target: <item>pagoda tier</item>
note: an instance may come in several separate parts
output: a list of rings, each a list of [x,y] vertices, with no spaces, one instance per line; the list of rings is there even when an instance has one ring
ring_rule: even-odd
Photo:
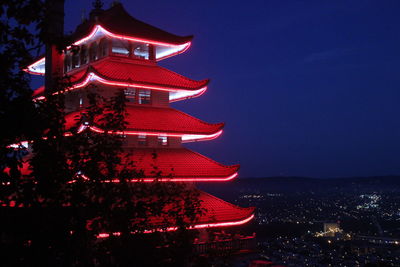
[[[219,163],[200,154],[185,148],[161,148],[157,149],[149,148],[136,148],[132,150],[127,149],[122,157],[123,161],[119,168],[130,169],[134,170],[140,173],[142,171],[143,175],[138,178],[132,178],[130,182],[152,182],[156,179],[162,182],[197,182],[228,181],[234,179],[238,174],[239,165],[226,166]],[[25,161],[20,169],[22,175],[27,177],[31,172],[29,162]],[[118,182],[118,179],[110,179],[105,182]]]
[[[187,36],[183,37],[172,34],[143,22],[134,18],[127,13],[121,4],[116,4],[108,10],[98,10],[91,13],[90,18],[78,26],[72,36],[72,46],[82,45],[88,41],[105,37],[145,44],[154,46],[154,60],[160,60],[182,53],[188,49],[191,43],[193,36]],[[36,61],[25,69],[32,74],[40,75],[44,75],[45,71],[45,58],[41,57]]]
[[[191,227],[197,229],[215,227],[221,227],[236,226],[244,224],[250,221],[254,216],[255,207],[242,208],[227,202],[209,194],[205,192],[198,190],[201,208],[205,210],[205,213],[201,215],[196,223]],[[158,225],[162,225],[166,218],[154,218],[150,220],[150,224],[153,225],[156,230]],[[172,231],[178,229],[175,227],[167,227],[167,231]]]
[[[127,124],[126,129],[122,134],[129,135],[144,135],[142,134],[158,136],[161,135],[169,137],[179,137],[184,143],[188,142],[208,140],[216,138],[221,134],[224,123],[212,124],[204,122],[185,113],[169,107],[165,108],[149,106],[131,105],[126,106],[126,118]],[[80,131],[84,130],[88,128],[96,132],[103,132],[103,129],[97,125],[90,125],[83,122],[80,126],[76,124],[81,118],[81,111],[76,111],[66,115],[66,122],[65,126],[67,133],[73,126],[79,126]]]
[[[200,182],[223,181],[231,180],[237,177],[238,165],[225,166],[198,153],[192,151],[186,148],[135,148],[131,150],[126,150],[126,154],[122,157],[124,161],[121,166],[125,168],[125,164],[130,166],[133,162],[133,169],[143,172],[144,176],[139,179],[133,177],[132,182],[138,181],[151,182],[157,178],[159,181],[184,182]]]
[[[169,100],[172,102],[195,97],[204,93],[207,88],[208,80],[196,81],[159,66],[155,62],[122,58],[118,57],[109,57],[96,61],[89,65],[85,65],[75,71],[68,73],[71,85],[69,91],[84,87],[93,82],[125,88],[127,87],[144,88],[154,90],[165,91],[169,91]],[[43,95],[45,87],[41,87],[34,91],[34,97],[39,97]]]
[[[255,207],[242,208],[222,200],[205,192],[198,190],[201,208],[205,212],[200,215],[195,223],[189,228],[193,229],[216,228],[239,226],[245,224],[254,218]],[[157,217],[149,218],[149,229],[144,232],[146,233],[151,233],[155,231],[174,231],[178,229],[173,219],[169,219],[164,217]],[[121,232],[116,232],[112,233],[101,233],[96,237],[101,238],[106,238],[112,235],[119,236]],[[168,209],[168,205],[164,208]]]
[[[52,66],[52,73],[59,73],[63,68],[63,75],[70,80],[65,92],[66,135],[72,134],[74,126],[77,133],[91,130],[98,133],[104,133],[100,121],[88,122],[80,118],[90,103],[88,92],[93,91],[105,98],[114,97],[116,92],[123,90],[127,100],[126,111],[127,128],[115,133],[124,137],[121,155],[121,162],[117,168],[125,174],[132,173],[127,179],[131,182],[184,182],[189,187],[195,188],[195,182],[229,181],[238,176],[239,165],[226,166],[183,147],[181,143],[214,139],[222,133],[223,123],[210,124],[170,107],[170,102],[193,98],[201,95],[206,91],[209,80],[193,80],[157,65],[157,61],[183,52],[189,48],[192,37],[179,37],[132,18],[124,9],[120,3],[107,10],[96,9],[91,12],[89,19],[78,26],[72,38],[71,44],[59,55],[55,54],[57,60]],[[254,216],[254,208],[241,208],[200,191],[201,205],[206,211],[192,228],[219,227],[241,225],[251,220]],[[173,221],[166,224],[164,218],[158,218],[154,216],[149,226],[149,232],[159,229],[176,230],[176,225]],[[41,59],[27,67],[26,71],[34,74],[49,75],[45,70],[45,58]],[[78,179],[97,179],[82,169],[69,182],[73,183]],[[44,86],[33,93],[36,99],[44,98]],[[121,177],[108,177],[101,182],[121,182]],[[23,173],[29,174],[29,164],[21,166]],[[156,197],[149,191],[149,198]]]
[[[206,214],[202,215],[199,221],[194,228],[214,227],[218,227],[240,225],[245,223],[251,220],[254,216],[255,207],[244,208],[234,205],[200,190],[200,199],[202,202],[200,206],[206,210]]]
[[[193,38],[193,36],[179,36],[165,31],[141,21],[134,18],[128,13],[127,13],[122,4],[115,4],[114,6],[106,10],[98,11],[98,15],[91,14],[90,18],[78,26],[72,37],[73,42],[80,41],[90,35],[96,27],[98,25],[117,36],[122,36],[152,43],[169,46],[180,45],[184,45],[190,42]]]

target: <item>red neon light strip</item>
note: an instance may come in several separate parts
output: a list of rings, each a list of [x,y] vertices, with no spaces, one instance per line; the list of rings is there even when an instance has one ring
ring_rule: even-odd
[[[169,102],[175,102],[187,99],[198,97],[204,94],[207,89],[207,87],[205,87],[203,88],[195,91],[193,91],[197,93],[191,95],[180,97],[181,98],[170,99]]]
[[[133,83],[117,82],[111,82],[99,77],[95,74],[91,72],[90,72],[85,79],[85,80],[78,84],[74,85],[71,87],[67,89],[67,91],[71,91],[80,88],[85,87],[92,80],[98,81],[99,82],[103,84],[121,87],[134,87],[155,90],[173,92],[183,92],[187,93],[191,91],[180,89],[176,89],[163,87],[153,86],[147,86]],[[203,88],[193,91],[192,95],[185,96],[181,98],[171,100],[171,102],[173,102],[184,99],[196,97],[201,95],[207,90],[207,86],[203,87]],[[41,100],[45,98],[44,96],[40,96],[40,97],[35,98],[35,100]],[[57,92],[53,94],[57,94],[60,92]]]
[[[151,40],[120,35],[110,32],[101,26],[97,24],[93,29],[91,33],[87,36],[73,43],[73,45],[79,45],[90,39],[99,31],[110,37],[125,40],[151,44],[176,48],[183,48],[175,52],[157,59],[157,60],[161,60],[184,52],[191,46],[191,41],[186,43],[177,45],[178,44],[172,44],[161,42]],[[45,65],[45,56],[37,61],[28,66],[24,71],[26,71],[29,73],[37,75],[43,75],[46,73],[42,72],[35,71],[35,66],[41,65]],[[68,46],[67,49],[71,49],[71,46]]]
[[[236,226],[244,224],[252,220],[255,216],[254,213],[247,218],[239,221],[228,222],[216,223],[205,224],[195,225],[194,228],[197,229],[207,228],[214,227],[223,227]]]
[[[191,45],[191,42],[189,42],[187,46],[182,50],[178,50],[177,52],[169,54],[159,58],[156,58],[156,61],[160,61],[167,58],[183,53],[188,50]]]
[[[218,137],[222,134],[223,130],[219,130],[219,131],[213,134],[208,135],[182,134],[160,133],[149,132],[137,131],[126,131],[108,132],[112,134],[129,135],[142,135],[157,136],[164,135],[162,136],[173,137],[180,137],[183,139],[185,136],[190,138],[183,140],[183,142],[200,141],[212,140]],[[86,129],[86,127],[89,127],[89,129],[97,133],[104,133],[105,131],[95,126],[87,126],[81,125],[78,132],[79,133]]]
[[[101,78],[92,72],[90,72],[85,79],[85,80],[78,84],[74,85],[65,91],[72,91],[84,87],[88,84],[93,80],[107,85],[122,87],[132,87],[148,89],[161,91],[176,92],[183,92],[187,93],[191,92],[193,94],[176,99],[169,100],[173,102],[189,98],[193,98],[202,95],[207,90],[207,86],[197,90],[191,91],[183,89],[176,89],[164,87],[155,86],[151,86],[141,85],[136,83],[116,82],[112,82]],[[35,98],[35,100],[41,100],[45,99],[44,95],[39,97]],[[58,94],[59,92],[53,93]]]
[[[151,86],[143,85],[136,83],[118,82],[114,82],[106,80],[102,78],[101,78],[94,73],[90,72],[84,81],[80,83],[73,86],[69,90],[80,88],[85,86],[92,80],[98,81],[99,82],[103,84],[122,87],[135,87],[148,89],[164,91],[175,92],[187,92],[187,90],[183,89],[176,89],[165,87],[155,86]],[[204,87],[202,88],[195,91],[196,92],[203,93],[207,88],[208,87]]]
[[[151,44],[156,45],[171,47],[182,48],[174,53],[164,56],[160,58],[157,58],[158,61],[184,52],[190,47],[191,43],[192,42],[188,42],[180,45],[172,44],[161,42],[145,39],[132,37],[121,35],[115,34],[111,32],[110,32],[101,26],[100,25],[96,25],[93,29],[91,33],[87,36],[75,42],[74,45],[78,45],[90,39],[99,31],[110,37],[125,40]],[[70,46],[66,48],[69,50]]]
[[[162,182],[205,182],[216,181],[214,182],[221,181],[229,181],[237,177],[238,173],[236,171],[235,173],[227,177],[215,178],[203,178],[205,177],[199,178],[165,178],[157,179],[153,178],[133,179],[129,180],[129,182],[152,182],[156,180]],[[119,183],[121,181],[118,179],[115,179],[111,180],[104,181],[107,182]]]
[[[97,32],[98,31],[102,32],[110,37],[120,39],[131,41],[139,42],[143,43],[147,43],[155,45],[165,46],[172,47],[185,47],[190,46],[191,42],[189,42],[182,44],[173,44],[146,39],[141,38],[131,37],[124,35],[120,35],[110,32],[104,28],[100,25],[96,25],[93,29],[91,33],[87,36],[75,42],[74,41],[74,45],[79,45],[84,42],[92,38]]]
[[[221,130],[213,134],[209,135],[182,135],[182,141],[183,143],[199,141],[205,141],[212,140],[217,138],[222,134],[223,130]]]
[[[20,143],[12,144],[7,146],[6,148],[13,148],[15,149],[23,147],[24,148],[28,148],[29,142],[27,141],[21,141]]]
[[[225,222],[218,223],[200,224],[187,228],[190,229],[199,229],[217,227],[222,227],[237,226],[242,225],[252,220],[255,216],[256,215],[252,214],[249,217],[239,221]],[[179,228],[175,227],[169,227],[165,229],[163,229],[145,230],[144,233],[153,233],[157,231],[163,232],[166,231],[175,231]],[[120,236],[122,232],[114,232],[110,234],[108,233],[101,233],[97,235],[97,238],[107,238],[111,235],[116,236]],[[131,232],[132,235],[135,232]]]
[[[159,178],[161,179],[154,178],[132,179],[131,178],[128,182],[132,183],[137,182],[153,182],[156,180],[160,182],[217,182],[228,181],[232,180],[238,176],[238,172],[235,172],[235,173],[227,177],[219,177],[210,178],[206,177],[192,178]],[[105,180],[102,182],[107,183],[118,183],[121,181],[118,179],[113,179],[111,180]],[[89,180],[90,178],[85,175],[81,174],[80,176],[85,180]],[[68,182],[69,184],[74,183],[78,180],[75,179]]]
[[[188,228],[190,229],[200,229],[218,227],[223,227],[236,226],[244,224],[248,222],[254,218],[255,216],[256,215],[252,214],[247,218],[239,221],[225,222],[217,223],[201,224],[195,225],[191,227]],[[175,227],[169,227],[165,229],[167,230],[162,229],[148,230],[144,231],[144,233],[152,233],[158,231],[175,231],[179,228]]]
[[[23,69],[25,71],[31,74],[38,75],[43,75],[41,76],[45,75],[45,72],[41,72],[35,71],[35,66],[40,65],[44,65],[45,63],[45,57],[42,58],[28,66],[27,68]]]
[[[34,101],[38,101],[43,100],[46,98],[43,96],[39,96],[41,97],[37,97],[32,100]]]

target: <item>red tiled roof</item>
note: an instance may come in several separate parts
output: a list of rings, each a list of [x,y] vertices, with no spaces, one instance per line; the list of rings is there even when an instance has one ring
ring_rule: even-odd
[[[195,228],[204,228],[208,227],[229,226],[233,226],[228,223],[246,222],[243,220],[249,219],[253,215],[255,208],[253,207],[244,208],[234,205],[200,190],[198,189],[201,208],[205,210],[204,214],[199,217],[195,224]],[[151,218],[150,223],[155,228],[162,224],[165,218],[154,217],[156,218]]]
[[[124,162],[120,168],[126,163],[135,170],[144,172],[143,180],[147,182],[153,181],[155,177],[163,181],[177,181],[181,182],[188,181],[221,181],[233,179],[239,168],[239,165],[226,166],[219,163],[200,154],[185,148],[177,148],[171,149],[165,148],[161,149],[145,148],[136,148],[122,157]],[[25,161],[22,168],[20,169],[22,175],[29,175],[31,171],[30,172],[29,162]],[[130,163],[133,163],[133,167]]]
[[[70,128],[76,127],[80,127],[79,122],[81,118],[81,114],[78,112],[71,112],[73,113],[66,114],[65,117],[65,130],[68,131],[72,129]]]
[[[44,86],[42,86],[40,87],[33,91],[33,92],[32,96],[35,97],[42,96],[44,93]]]
[[[156,177],[160,179],[175,181],[219,181],[228,180],[234,178],[236,173],[239,169],[239,165],[226,166],[216,162],[200,154],[185,148],[164,148],[160,149],[144,148],[135,148],[131,150],[132,155],[123,157],[123,158],[128,165],[130,161],[132,161],[136,170],[144,170],[145,181],[151,181]]]
[[[91,72],[110,83],[115,82],[120,82],[132,84],[132,86],[157,87],[167,90],[197,90],[205,87],[209,81],[208,79],[197,81],[186,77],[152,63],[129,59],[120,59],[110,56],[92,63],[85,67],[69,73],[69,83],[71,83],[72,88],[76,85],[82,83]],[[33,96],[38,96],[42,95],[44,91],[44,87],[40,87],[34,91]]]
[[[31,174],[32,172],[32,170],[30,168],[29,158],[25,158],[22,162],[22,166],[18,167],[19,170],[22,176],[27,176]],[[7,166],[4,170],[5,173],[10,174],[10,168],[8,167]]]
[[[115,4],[114,6],[106,10],[93,11],[98,14],[92,13],[89,19],[78,26],[75,31],[72,38],[74,42],[88,35],[96,24],[100,24],[104,28],[113,33],[120,35],[135,37],[143,39],[178,45],[186,43],[192,40],[193,36],[178,36],[165,31],[136,19],[129,15],[121,4]]]
[[[225,123],[212,124],[204,122],[185,113],[172,108],[149,107],[134,105],[129,105],[125,108],[127,113],[126,120],[128,123],[126,130],[130,130],[148,132],[170,133],[181,134],[202,134],[206,135],[215,133],[222,129]],[[71,127],[76,126],[76,118],[80,118],[80,111],[70,113],[66,115],[66,128],[68,131]]]
[[[128,129],[131,129],[147,131],[174,132],[192,134],[212,134],[222,129],[225,123],[212,124],[204,122],[181,111],[171,108],[142,107],[138,106],[127,106],[126,110],[127,112]]]
[[[201,206],[202,208],[206,209],[206,214],[202,216],[197,224],[204,223],[226,222],[230,222],[243,220],[247,218],[253,214],[255,209],[254,207],[244,208],[234,205],[200,190],[200,200],[202,201]]]
[[[71,80],[74,84],[74,80],[79,77],[85,78],[86,71],[90,71],[109,81],[134,83],[145,86],[157,86],[174,89],[192,90],[196,90],[206,86],[209,80],[201,80],[199,81],[193,80],[162,67],[155,64],[144,64],[137,60],[121,59],[109,57],[102,60],[92,63],[90,69],[88,68],[78,73],[74,74]]]

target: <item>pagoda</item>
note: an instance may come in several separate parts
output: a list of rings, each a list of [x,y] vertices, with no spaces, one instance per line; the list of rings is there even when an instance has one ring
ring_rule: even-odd
[[[209,80],[194,80],[157,65],[159,61],[186,52],[191,44],[192,36],[177,36],[133,18],[125,10],[121,4],[117,3],[107,10],[96,8],[90,13],[90,17],[78,26],[72,36],[72,42],[62,54],[63,73],[70,77],[71,85],[65,93],[66,128],[67,132],[75,123],[75,119],[88,104],[86,87],[94,85],[102,96],[111,97],[119,90],[123,90],[127,100],[127,128],[123,133],[126,137],[123,149],[128,152],[133,151],[130,155],[137,168],[144,171],[144,177],[140,182],[154,182],[153,166],[156,165],[161,174],[156,179],[160,181],[185,182],[191,185],[197,182],[222,182],[232,180],[238,176],[239,165],[226,166],[184,147],[183,143],[212,140],[220,136],[224,127],[223,123],[210,124],[169,106],[171,102],[181,101],[200,96],[207,90]],[[196,229],[225,227],[241,225],[250,221],[254,216],[254,208],[242,208],[224,201],[200,190],[201,205],[206,211],[192,227]],[[45,58],[43,57],[27,67],[25,71],[37,75],[45,75]],[[84,123],[79,129],[88,131],[103,132],[100,126]],[[44,87],[39,87],[33,94],[36,99],[45,98]],[[170,230],[176,229],[171,225]],[[157,153],[157,158],[152,157]],[[132,183],[138,180],[132,179]]]

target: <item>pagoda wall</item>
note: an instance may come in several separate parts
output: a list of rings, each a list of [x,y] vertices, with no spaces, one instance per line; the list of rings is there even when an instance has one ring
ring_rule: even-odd
[[[177,137],[168,137],[168,144],[166,145],[159,145],[157,136],[147,136],[146,140],[146,144],[140,143],[137,135],[127,135],[125,139],[125,141],[123,145],[123,148],[155,148],[159,149],[166,148],[181,148],[182,146],[181,142],[181,138]]]
[[[71,91],[65,94],[65,109],[66,113],[72,112],[78,110],[83,107],[87,106],[88,102],[87,95],[88,89],[93,90],[102,96],[106,98],[110,98],[114,96],[119,90],[123,90],[126,88],[115,87],[111,86],[107,86],[100,84],[94,84],[89,87],[93,89],[90,89],[87,87]],[[151,99],[150,104],[143,104],[143,106],[164,107],[169,107],[169,92],[163,91],[151,90]],[[133,104],[135,103],[126,102],[129,104]]]
[[[87,101],[86,97],[81,90],[77,90],[75,91],[69,92],[65,94],[65,112],[68,113],[75,111],[80,109],[80,99],[86,103],[87,103]]]
[[[157,107],[168,107],[169,105],[169,92],[163,91],[159,91],[153,90],[152,92],[151,105]]]

